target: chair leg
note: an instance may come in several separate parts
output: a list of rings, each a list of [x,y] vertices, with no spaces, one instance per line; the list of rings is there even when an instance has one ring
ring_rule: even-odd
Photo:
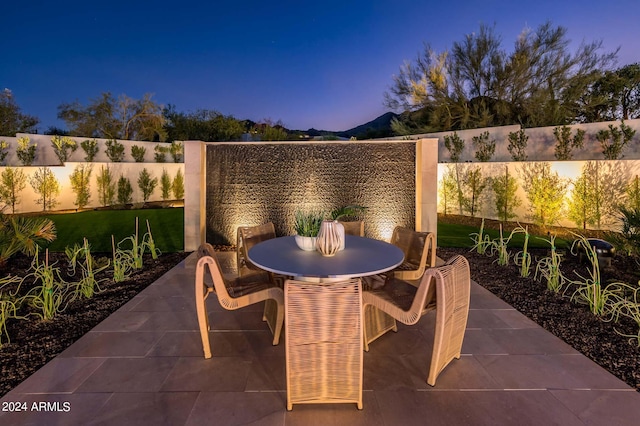
[[[278,305],[277,301],[270,299],[265,300],[265,305],[263,315],[263,321],[266,321],[273,335],[273,346],[278,345],[284,320],[284,312],[283,307]]]
[[[383,311],[372,305],[365,305],[363,308],[363,329],[364,351],[369,352],[369,344],[389,331],[397,332],[397,324],[394,318]]]
[[[196,306],[198,322],[201,337],[205,359],[208,359],[212,357],[209,338],[209,327],[208,316],[206,308],[206,299],[209,293],[202,294],[202,291],[197,289],[196,292]]]

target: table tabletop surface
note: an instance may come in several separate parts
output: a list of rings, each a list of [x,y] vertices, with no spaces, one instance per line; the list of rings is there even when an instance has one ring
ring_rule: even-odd
[[[317,278],[332,278],[345,279],[372,275],[388,271],[400,265],[404,258],[402,250],[392,244],[379,240],[369,238],[347,235],[345,241],[345,249],[338,252],[333,256],[329,257],[322,256],[318,251],[303,251],[296,245],[294,236],[281,237],[267,240],[257,244],[250,249],[247,255],[250,261],[257,266],[268,271],[289,276]]]

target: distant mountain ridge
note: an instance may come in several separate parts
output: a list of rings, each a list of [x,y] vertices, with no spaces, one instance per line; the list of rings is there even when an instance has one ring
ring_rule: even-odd
[[[303,133],[307,133],[310,137],[327,136],[335,136],[345,138],[349,138],[354,137],[358,139],[367,139],[387,137],[393,135],[391,128],[391,120],[399,116],[392,112],[388,112],[371,121],[348,130],[342,131],[337,131],[319,130],[312,128]]]

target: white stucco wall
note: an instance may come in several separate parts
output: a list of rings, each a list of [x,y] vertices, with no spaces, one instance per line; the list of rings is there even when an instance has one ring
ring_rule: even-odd
[[[92,171],[90,181],[91,198],[89,204],[84,208],[92,208],[101,207],[98,198],[98,192],[97,177],[100,173],[100,168],[108,166],[111,170],[116,184],[121,175],[129,179],[133,190],[132,198],[134,203],[142,203],[142,195],[137,182],[140,173],[145,167],[150,174],[152,179],[157,177],[158,183],[148,201],[160,201],[162,194],[160,180],[164,168],[173,182],[173,180],[180,169],[184,177],[184,164],[180,163],[108,163],[102,162],[87,163],[69,162],[62,166],[41,166],[19,167],[27,177],[27,183],[20,195],[20,201],[16,208],[16,213],[35,212],[44,210],[36,201],[39,197],[30,185],[29,180],[40,167],[48,167],[54,174],[60,185],[60,194],[55,197],[58,204],[51,210],[70,210],[78,207],[74,204],[76,196],[71,187],[70,177],[76,167],[80,164],[88,164],[92,166]],[[6,206],[5,213],[11,213],[11,208]],[[4,170],[8,167],[0,167],[0,175]]]
[[[522,203],[514,212],[517,216],[514,220],[525,222],[531,222],[529,217],[530,211],[530,205],[523,187],[523,180],[519,172],[527,162],[492,162],[488,163],[460,163],[461,171],[473,167],[479,167],[484,178],[491,178],[505,173],[505,167],[508,167],[510,176],[516,178],[518,186],[517,195]],[[568,183],[565,199],[565,209],[567,206],[568,200],[573,189],[573,183],[580,176],[585,165],[589,161],[549,161],[551,173],[556,173]],[[626,182],[630,183],[635,176],[640,175],[640,160],[616,160],[612,161],[598,160],[599,165],[604,169],[609,167]],[[491,186],[487,184],[476,216],[492,219],[498,219]],[[449,167],[455,167],[455,164],[438,164],[438,189],[442,184],[442,178]],[[610,217],[603,221],[603,229],[614,230],[618,229],[619,224],[615,218]],[[570,227],[578,226],[564,214],[563,219],[554,225]],[[438,212],[443,213],[442,200],[438,194]],[[449,213],[458,214],[457,208]],[[616,199],[615,202],[622,202],[622,199]]]

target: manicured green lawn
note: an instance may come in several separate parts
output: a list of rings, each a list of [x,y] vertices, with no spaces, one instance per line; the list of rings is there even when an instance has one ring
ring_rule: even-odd
[[[57,239],[47,247],[52,251],[64,251],[65,247],[70,246],[76,243],[81,244],[83,237],[87,237],[94,252],[111,252],[111,235],[114,235],[116,243],[134,234],[136,216],[139,220],[139,239],[147,232],[146,220],[149,220],[151,231],[157,247],[164,253],[182,251],[184,247],[184,208],[165,208],[164,209],[114,210],[91,211],[76,213],[43,215],[54,221],[57,232]],[[438,247],[473,247],[470,235],[479,231],[476,227],[465,225],[443,223],[438,222]],[[538,237],[548,238],[544,236],[531,236],[529,240],[529,248],[548,248],[549,244]],[[508,246],[517,248],[522,247],[524,240],[524,234],[515,234]],[[485,232],[492,240],[499,238],[499,231],[487,228]],[[558,238],[555,245],[559,248],[567,248],[571,244],[567,241]],[[504,233],[504,238],[508,238],[508,233]]]
[[[163,209],[115,210],[89,211],[77,213],[42,215],[55,222],[57,237],[48,247],[51,251],[64,251],[65,247],[70,246],[76,243],[81,244],[85,236],[88,240],[93,252],[111,252],[111,237],[113,233],[116,243],[134,234],[136,216],[139,220],[139,227],[138,231],[140,242],[147,229],[147,219],[156,245],[163,253],[184,251],[184,208],[165,208]]]
[[[480,228],[464,225],[443,223],[438,222],[438,236],[437,247],[472,247],[474,244],[471,238],[471,234],[478,233]],[[530,235],[528,245],[529,248],[549,248],[549,243],[539,238],[549,239],[547,236],[538,236]],[[516,233],[512,238],[508,246],[516,248],[522,248],[524,241],[524,233]],[[569,248],[571,243],[564,239],[556,238],[555,243],[557,248]],[[491,240],[500,238],[499,230],[485,229],[483,233],[488,234]],[[503,238],[509,238],[509,233],[503,231]]]

